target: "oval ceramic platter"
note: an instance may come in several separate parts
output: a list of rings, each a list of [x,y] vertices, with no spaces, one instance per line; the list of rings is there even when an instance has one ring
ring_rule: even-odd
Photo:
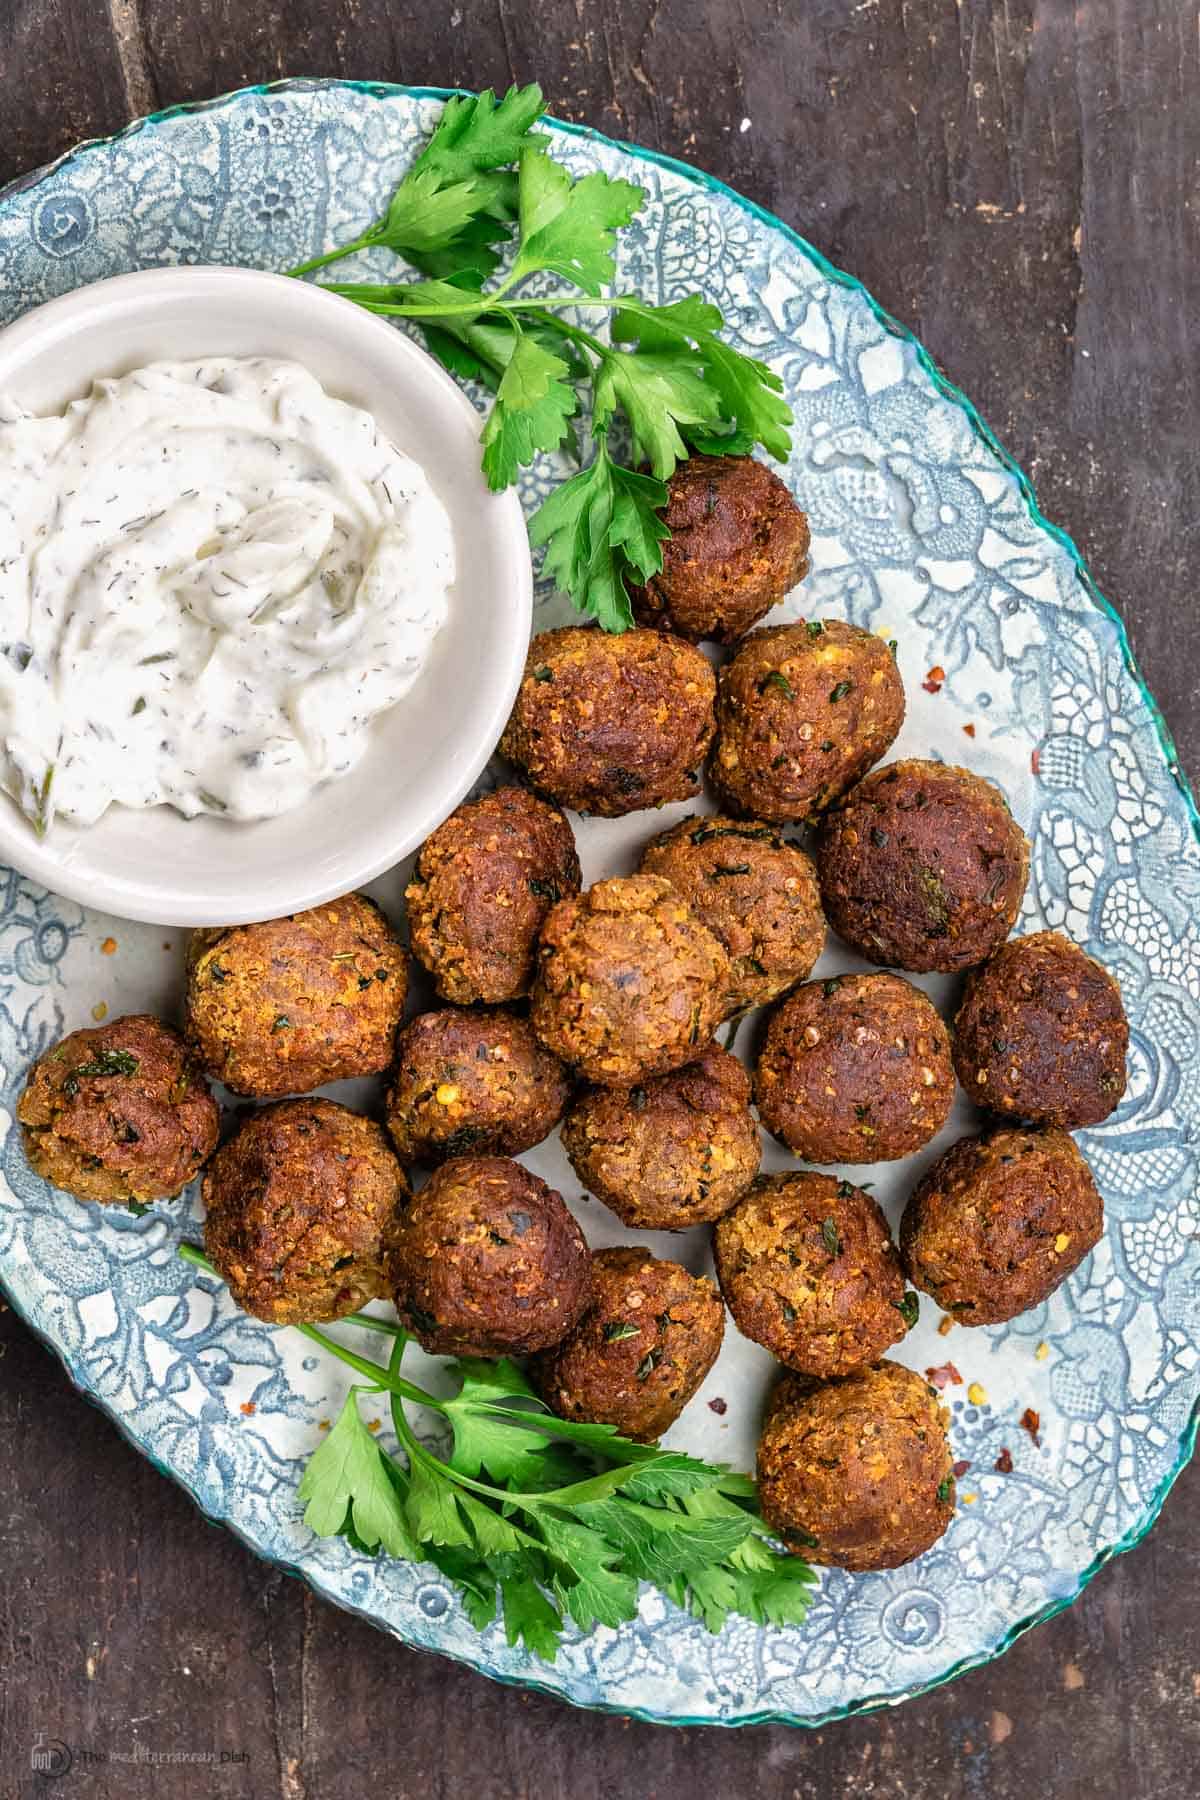
[[[1097,593],[1069,539],[1041,519],[1028,484],[922,349],[857,286],[779,222],[692,169],[557,125],[552,149],[579,174],[595,167],[642,184],[647,204],[625,236],[623,278],[657,301],[698,289],[720,304],[739,345],[778,369],[797,420],[787,478],[813,524],[813,569],[802,590],[805,612],[846,617],[898,640],[910,712],[895,753],[964,761],[1002,786],[1035,846],[1021,930],[1060,926],[1118,974],[1133,1024],[1130,1091],[1114,1118],[1082,1139],[1107,1202],[1108,1233],[1052,1301],[1004,1327],[939,1335],[931,1301],[899,1354],[919,1369],[948,1364],[961,1506],[944,1541],[914,1565],[859,1578],[827,1571],[805,1627],[763,1630],[736,1619],[717,1637],[648,1591],[637,1623],[569,1638],[553,1667],[507,1646],[498,1627],[478,1636],[433,1568],[366,1558],[306,1530],[295,1499],[300,1467],[343,1396],[345,1369],[314,1356],[300,1336],[256,1323],[173,1254],[181,1235],[199,1236],[195,1198],[142,1217],[81,1205],[30,1176],[10,1120],[27,1066],[58,1032],[90,1022],[94,1009],[176,1008],[182,957],[175,934],[93,916],[7,873],[0,922],[1,1098],[9,1125],[0,1193],[0,1271],[14,1306],[136,1445],[256,1551],[404,1641],[584,1705],[674,1722],[814,1724],[911,1695],[1001,1651],[1022,1631],[1070,1602],[1107,1558],[1141,1538],[1193,1447],[1200,1380],[1200,958],[1198,818],[1116,617]],[[76,152],[0,196],[0,324],[67,288],[133,268],[191,260],[282,268],[356,233],[375,213],[436,117],[443,95],[381,86],[294,82],[164,114]],[[671,1440],[748,1468],[770,1364],[730,1328],[726,1350]],[[644,838],[688,809],[580,826],[585,879],[630,868]],[[584,1200],[555,1142],[526,1159],[571,1198],[595,1243],[623,1235],[599,1203]],[[917,1167],[868,1169],[894,1224]],[[700,1233],[646,1242],[701,1269],[708,1251]],[[374,891],[399,918],[404,871],[394,871]],[[538,625],[564,622],[565,602],[543,591]],[[972,1124],[964,1101],[940,1143]],[[817,972],[852,966],[834,945]],[[542,467],[525,495],[531,506],[552,475]],[[935,664],[946,672],[937,694],[921,686]],[[1036,1440],[1018,1421],[1030,1407],[1041,1419]]]

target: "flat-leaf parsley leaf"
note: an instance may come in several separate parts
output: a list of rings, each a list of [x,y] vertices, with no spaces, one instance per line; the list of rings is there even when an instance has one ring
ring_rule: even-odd
[[[566,448],[579,459],[574,420],[587,418],[592,451],[580,471],[552,492],[530,523],[531,540],[545,551],[545,570],[582,612],[613,633],[633,625],[629,587],[643,584],[662,568],[666,480],[693,453],[747,455],[757,444],[781,459],[788,454],[791,416],[777,373],[721,339],[722,312],[696,294],[656,307],[632,292],[605,293],[617,274],[617,233],[635,217],[646,195],[638,185],[597,171],[576,178],[548,153],[546,137],[533,131],[543,105],[536,85],[495,96],[492,92],[450,99],[427,145],[397,187],[384,211],[359,238],[298,265],[291,274],[305,275],[362,250],[391,250],[425,279],[328,284],[370,311],[414,323],[430,349],[456,377],[480,382],[496,396],[482,436],[482,465],[492,490],[507,488],[538,455]],[[579,320],[591,308],[612,316],[609,339]],[[632,465],[619,461],[612,448],[623,423],[632,447]],[[548,277],[567,287],[546,292]]]

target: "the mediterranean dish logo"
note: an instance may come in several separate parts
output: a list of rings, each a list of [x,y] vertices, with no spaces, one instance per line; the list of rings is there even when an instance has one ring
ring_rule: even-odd
[[[137,1742],[127,1748],[112,1749],[72,1748],[59,1739],[48,1737],[44,1731],[39,1732],[30,1752],[30,1767],[32,1772],[48,1779],[60,1779],[75,1769],[83,1769],[110,1764],[154,1766],[224,1766],[250,1763],[250,1755],[247,1751],[227,1749],[155,1749]]]

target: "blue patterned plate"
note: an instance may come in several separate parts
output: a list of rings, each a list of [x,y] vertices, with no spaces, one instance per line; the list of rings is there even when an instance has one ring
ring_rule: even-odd
[[[1002,1328],[937,1335],[930,1305],[903,1353],[917,1368],[953,1361],[964,1380],[949,1387],[962,1505],[943,1543],[909,1568],[870,1577],[827,1574],[806,1628],[761,1629],[736,1620],[717,1638],[651,1593],[634,1625],[570,1638],[553,1668],[469,1625],[436,1570],[368,1558],[307,1532],[294,1501],[300,1463],[339,1404],[344,1382],[298,1335],[262,1327],[174,1257],[174,1244],[197,1221],[194,1200],[142,1218],[80,1205],[31,1178],[10,1130],[0,1191],[0,1266],[12,1302],[135,1444],[255,1550],[406,1641],[580,1704],[670,1721],[815,1723],[906,1697],[1000,1652],[1023,1630],[1069,1603],[1102,1563],[1143,1536],[1193,1446],[1200,1379],[1200,1240],[1196,1164],[1200,1130],[1200,858],[1195,810],[1116,617],[1098,594],[1069,539],[1042,519],[1030,488],[965,399],[868,295],[776,220],[690,168],[557,125],[553,149],[579,173],[597,167],[642,183],[648,204],[626,237],[623,278],[662,301],[698,288],[720,303],[740,344],[779,370],[797,419],[789,482],[810,515],[815,542],[805,607],[848,617],[898,639],[911,709],[897,752],[965,761],[1001,784],[1034,842],[1033,874],[1021,928],[1062,927],[1119,973],[1132,1019],[1131,1088],[1117,1115],[1083,1140],[1108,1204],[1108,1234],[1069,1284],[1046,1305]],[[165,113],[79,151],[0,196],[0,324],[61,291],[132,268],[188,260],[283,268],[360,229],[389,191],[439,110],[436,92],[302,81]],[[93,1010],[176,1005],[181,949],[168,933],[91,916],[11,875],[0,890],[0,1022],[4,1102],[10,1116],[28,1064],[60,1030],[87,1023]],[[728,1347],[674,1438],[748,1467],[768,1359],[731,1332]],[[630,866],[647,819],[583,825],[585,875]],[[913,1170],[879,1169],[877,1190],[895,1221]],[[556,1143],[527,1160],[577,1193]],[[577,1202],[595,1242],[618,1235],[600,1207]],[[672,1238],[670,1252],[703,1267],[704,1243]],[[542,593],[539,624],[561,622],[564,603]],[[921,678],[938,663],[948,672],[940,694],[926,694]],[[399,870],[375,890],[397,912]],[[1026,1407],[1041,1415],[1037,1441],[1018,1422]]]

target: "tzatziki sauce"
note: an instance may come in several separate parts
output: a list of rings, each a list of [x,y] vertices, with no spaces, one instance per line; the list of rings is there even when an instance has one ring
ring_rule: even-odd
[[[0,784],[43,831],[56,816],[89,826],[115,803],[252,821],[296,809],[320,784],[347,774],[365,752],[371,720],[395,705],[419,677],[446,616],[456,563],[450,521],[421,467],[391,444],[369,413],[331,396],[304,367],[272,358],[215,358],[155,364],[103,381],[56,416],[36,417],[0,400]]]

